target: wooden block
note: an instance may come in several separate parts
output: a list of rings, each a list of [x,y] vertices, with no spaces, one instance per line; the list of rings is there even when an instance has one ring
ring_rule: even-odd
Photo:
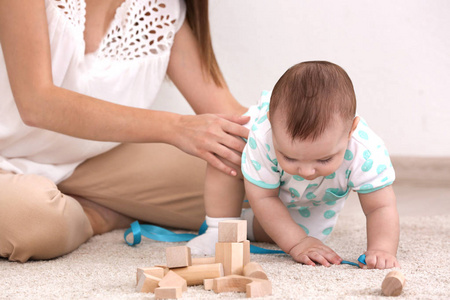
[[[244,256],[243,247],[243,243],[216,243],[215,252],[215,259],[216,263],[223,263],[224,272],[225,276],[234,274],[238,275],[242,275],[243,271],[243,254]]]
[[[249,298],[258,297],[262,297],[273,294],[272,293],[272,286],[270,281],[266,280],[256,281],[256,277],[254,281],[246,285],[246,297]]]
[[[199,285],[203,284],[203,279],[211,279],[224,276],[223,264],[219,263],[213,263],[215,264],[195,265],[182,268],[177,268],[170,270],[176,273],[187,281],[187,285],[190,286],[195,285]]]
[[[392,272],[388,273],[382,283],[382,294],[386,296],[397,296],[401,294],[405,284],[405,278],[403,274],[399,271],[390,271]]]
[[[180,287],[183,292],[188,290],[187,289],[187,284],[186,280],[174,272],[173,271],[169,271],[159,282],[159,287]]]
[[[159,278],[163,278],[165,274],[164,273],[164,269],[159,267],[149,267],[147,268],[137,268],[136,279],[136,284],[138,283],[141,275],[145,273],[146,274],[154,276]]]
[[[148,293],[150,292],[154,293],[154,291],[158,286],[158,284],[161,279],[157,277],[143,273],[140,277],[138,283],[136,287],[136,292]]]
[[[204,289],[207,290],[211,290],[213,289],[213,285],[214,279],[204,279],[203,281]]]
[[[248,240],[246,240],[242,242],[243,244],[243,266],[244,266],[250,262],[250,241]]]
[[[243,275],[247,277],[263,279],[268,280],[267,274],[264,271],[260,264],[259,264],[255,262],[251,262],[247,264],[246,264],[243,269]]]
[[[245,277],[240,275],[229,275],[227,276],[226,276],[214,279],[213,284],[213,290],[215,293],[232,292],[246,292],[246,285],[254,281],[250,278]]]
[[[238,275],[230,275],[228,276],[222,277],[214,279],[213,285],[213,289],[215,293],[229,292],[246,292],[246,297],[261,297],[266,296],[272,294],[272,287],[270,281],[256,278],[251,278]]]
[[[218,242],[241,242],[247,240],[247,220],[230,220],[226,221],[219,222],[218,229],[219,233],[218,238]]]
[[[192,265],[205,264],[210,264],[215,263],[215,257],[195,257],[197,258],[192,258]]]
[[[155,299],[176,299],[181,298],[182,294],[182,290],[181,287],[160,287],[155,289]]]
[[[185,246],[178,246],[174,247],[170,247],[166,248],[166,257],[167,267],[170,268],[175,268],[191,266],[192,264],[191,251],[189,247]]]

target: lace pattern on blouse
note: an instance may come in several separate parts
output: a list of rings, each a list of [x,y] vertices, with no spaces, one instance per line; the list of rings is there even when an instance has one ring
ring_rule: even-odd
[[[175,35],[175,25],[178,16],[173,16],[174,10],[168,7],[173,0],[125,0],[118,9],[105,36],[102,40],[98,49],[95,53],[100,58],[108,58],[116,60],[131,60],[154,55],[160,54],[170,49]],[[84,31],[86,8],[84,0],[53,0],[72,24],[76,27],[81,27],[83,33]]]
[[[69,0],[53,0],[56,6],[60,9],[63,14],[68,20],[75,28],[81,28],[82,32],[84,31],[85,17],[85,10],[86,6],[85,1],[81,0],[75,0],[77,1]]]

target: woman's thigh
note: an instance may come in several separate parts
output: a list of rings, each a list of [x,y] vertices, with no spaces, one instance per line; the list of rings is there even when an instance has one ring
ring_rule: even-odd
[[[54,258],[73,251],[92,236],[92,228],[82,208],[76,200],[61,193],[52,181],[42,176],[27,174],[16,174],[0,170],[0,256],[11,260],[24,262],[30,259],[47,259]]]
[[[123,144],[105,153],[90,159],[80,165],[70,177],[58,185],[59,189],[67,194],[76,195],[92,201],[135,219],[146,222],[165,226],[195,230],[199,228],[205,217],[203,197],[206,162],[198,158],[191,156],[172,146],[165,144],[154,143],[152,144]]]

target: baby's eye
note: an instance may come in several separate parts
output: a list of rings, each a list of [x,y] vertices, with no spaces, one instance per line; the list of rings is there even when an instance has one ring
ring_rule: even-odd
[[[326,164],[330,162],[332,159],[332,157],[329,158],[324,160],[318,160],[318,162],[322,164]]]
[[[284,156],[284,159],[289,162],[293,162],[297,160],[294,159],[286,156]]]

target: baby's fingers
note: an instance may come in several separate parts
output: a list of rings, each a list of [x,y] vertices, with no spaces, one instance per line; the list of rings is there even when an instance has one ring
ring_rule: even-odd
[[[305,254],[302,254],[297,257],[293,258],[298,262],[307,265],[314,266],[316,265],[310,258],[309,256]]]
[[[397,268],[401,268],[399,263],[396,258],[388,258],[390,259],[386,259],[385,269],[386,267],[386,269]]]
[[[363,266],[364,269],[371,269],[375,268],[375,267],[377,263],[377,257],[374,255],[366,255],[366,260],[365,258],[366,265]]]
[[[313,253],[308,253],[308,255],[311,259],[312,260],[326,267],[329,267],[330,265],[329,261],[321,254],[320,254],[316,252],[311,252]]]
[[[342,258],[336,253],[332,250],[330,250],[324,254],[324,256],[327,260],[329,262],[333,264],[340,264],[342,262]]]
[[[375,266],[376,269],[385,269],[386,267],[386,259],[382,258],[383,257],[378,257],[377,260],[377,262]]]

